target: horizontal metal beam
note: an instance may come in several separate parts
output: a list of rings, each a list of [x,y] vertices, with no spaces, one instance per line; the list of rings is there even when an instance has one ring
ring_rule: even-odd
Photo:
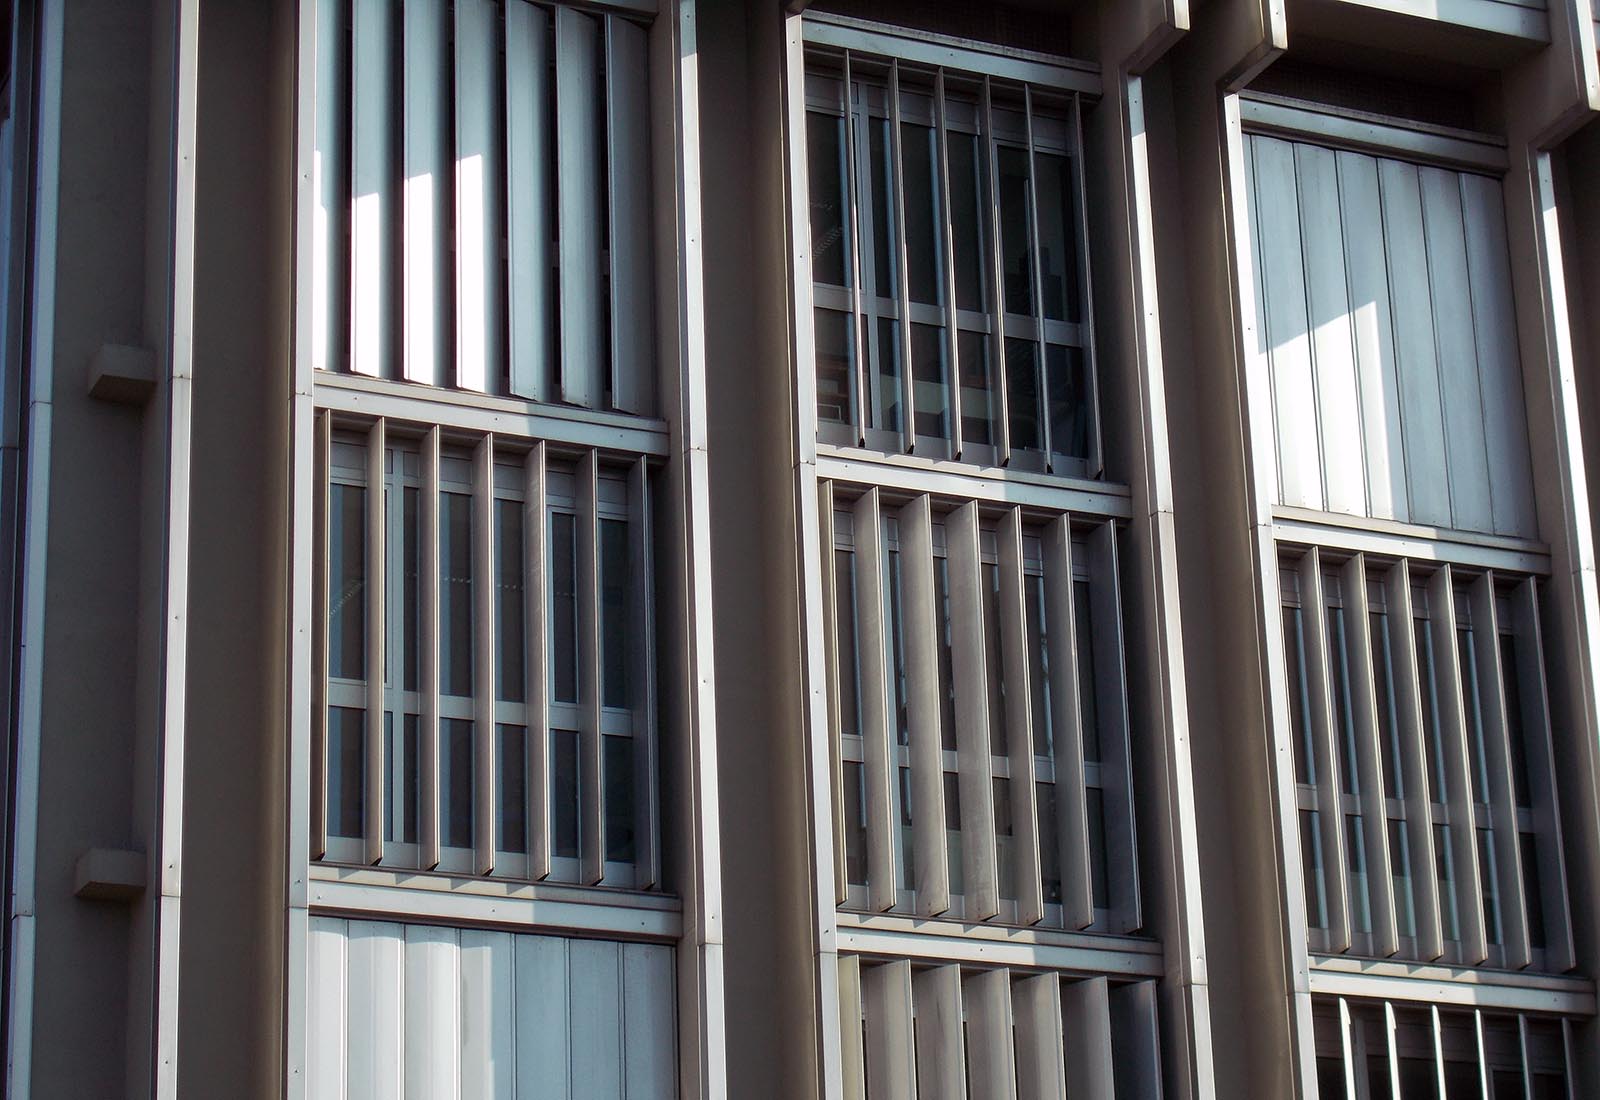
[[[1588,979],[1527,974],[1472,968],[1313,955],[1310,959],[1310,993],[1418,1003],[1475,1007],[1495,1010],[1545,1012],[1587,1016],[1596,1013],[1595,983]]]
[[[1128,489],[1121,485],[1029,474],[996,467],[976,467],[942,462],[914,456],[868,455],[858,451],[835,452],[826,444],[818,444],[817,477],[845,483],[872,486],[908,494],[928,493],[934,496],[1057,512],[1068,511],[1091,517],[1129,519],[1133,511]]]
[[[1008,966],[1028,970],[1046,969],[1080,973],[1156,977],[1164,973],[1164,958],[1160,945],[1150,941],[1104,935],[1055,932],[1046,929],[976,925],[841,911],[838,915],[837,949],[878,957],[905,958],[986,966]]]
[[[1244,131],[1305,140],[1361,152],[1499,174],[1508,170],[1509,158],[1504,140],[1489,135],[1400,121],[1393,118],[1257,92],[1241,94],[1240,115]]]

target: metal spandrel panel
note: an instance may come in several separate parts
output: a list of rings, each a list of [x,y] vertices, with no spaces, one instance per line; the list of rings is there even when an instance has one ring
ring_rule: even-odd
[[[1104,977],[1065,982],[1061,992],[1068,1094],[1074,1100],[1115,1100],[1114,1075],[1109,1009],[1108,984]]]
[[[916,1100],[916,1069],[914,1052],[911,965],[903,960],[862,968],[862,981],[866,1020],[868,1096],[873,1100]]]
[[[943,965],[917,972],[913,977],[917,1058],[918,1100],[967,1100],[967,1069],[963,1046],[963,1015],[961,974],[959,965]]]
[[[513,1100],[515,1093],[515,1061],[514,998],[515,960],[513,937],[509,932],[464,930],[460,934],[460,1096],[492,1100]]]
[[[941,712],[938,640],[942,633],[935,596],[930,497],[921,494],[898,511],[900,573],[902,577],[901,612],[905,663],[906,705],[911,761],[916,910],[922,916],[935,916],[949,909],[950,901],[941,730]]]
[[[573,1093],[570,1065],[568,1005],[571,989],[568,968],[568,940],[554,937],[517,936],[514,947],[515,980],[518,991],[515,1025],[517,1097],[544,1100],[571,1100]]]
[[[970,972],[964,980],[962,991],[966,1009],[968,1035],[970,1039],[969,1072],[973,1096],[1009,1098],[1016,1095],[1016,1069],[1014,1052],[1010,972],[1005,969]]]
[[[623,988],[624,1081],[627,1100],[668,1100],[676,1094],[674,1079],[676,1074],[673,961],[671,950],[655,945],[624,944],[622,948]]]
[[[968,921],[985,920],[997,915],[999,907],[994,818],[991,743],[989,725],[988,673],[986,668],[979,521],[977,505],[969,502],[948,515],[946,522],[953,668],[956,687],[955,711],[962,835],[964,915]]]
[[[492,0],[455,0],[456,256],[456,384],[462,388],[485,393],[501,392],[499,379],[505,363],[502,243],[504,228],[499,192],[502,173],[502,88],[497,24],[500,5]]]
[[[1317,404],[1317,428],[1321,442],[1321,465],[1327,510],[1351,514],[1365,515],[1367,506],[1353,336],[1343,246],[1344,233],[1335,152],[1302,143],[1294,148],[1299,194],[1299,211]]]
[[[404,9],[404,184],[404,352],[403,375],[408,382],[446,386],[450,379],[449,322],[454,308],[453,273],[449,261],[453,180],[449,143],[448,85],[450,32],[446,0],[407,0]]]
[[[404,1095],[408,1097],[453,1098],[460,1078],[459,979],[459,934],[453,929],[406,925],[403,932],[405,943],[404,1001],[405,1031]]]
[[[601,26],[595,17],[560,6],[556,10],[557,151],[560,260],[561,396],[569,403],[592,408],[600,405],[606,367],[602,275],[602,209],[599,155],[601,131],[598,55]]]
[[[610,1097],[622,1095],[622,1022],[620,951],[618,944],[600,941],[575,940],[569,946],[571,985],[571,1069],[573,1081],[582,1088],[580,1094]]]
[[[606,16],[607,122],[610,218],[611,358],[613,406],[620,411],[647,414],[653,411],[653,266],[650,233],[651,173],[647,33],[642,27],[616,15]]]
[[[348,1100],[384,1100],[401,1094],[404,1021],[402,992],[404,983],[404,945],[399,924],[356,922],[349,924],[347,955],[349,1002],[351,1009],[348,1020]]]
[[[1063,1025],[1060,980],[1056,974],[1048,973],[1016,981],[1012,987],[1013,1012],[1015,1033],[1018,1100],[1066,1100],[1066,1084],[1063,1039]]]
[[[347,1019],[346,996],[346,967],[347,921],[317,917],[311,919],[308,940],[309,980],[307,994],[309,1047],[307,1070],[307,1095],[315,1100],[342,1100],[346,1095]]]
[[[346,353],[347,233],[349,209],[347,143],[350,120],[341,65],[345,4],[340,0],[318,0],[316,29],[315,112],[313,186],[316,196],[312,234],[312,365],[315,369],[336,370],[343,368]]]
[[[1315,509],[1322,508],[1321,467],[1315,420],[1316,405],[1297,202],[1294,145],[1276,138],[1249,138],[1252,150],[1258,261],[1264,298],[1265,337],[1268,352],[1277,438],[1280,502]]]
[[[1477,357],[1468,270],[1459,173],[1432,167],[1420,170],[1440,390],[1443,410],[1452,526],[1477,531],[1493,530],[1493,513]]]
[[[398,163],[394,115],[399,103],[395,42],[397,8],[387,0],[353,0],[352,71],[350,274],[350,369],[373,377],[393,375],[396,328],[394,267],[396,260],[393,227],[398,192]]]
[[[860,961],[856,956],[839,956],[838,961],[838,975],[841,1073],[843,1086],[843,1100],[866,1100],[866,1058],[862,1021],[863,1002]]]
[[[546,10],[524,0],[507,0],[505,19],[507,198],[509,260],[508,264],[510,393],[537,401],[547,401],[552,373],[550,327],[554,322],[552,315],[551,219],[552,141],[550,117],[549,16]]]

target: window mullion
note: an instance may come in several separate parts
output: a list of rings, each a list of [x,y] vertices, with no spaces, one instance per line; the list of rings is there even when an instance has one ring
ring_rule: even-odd
[[[1474,797],[1458,649],[1453,570],[1449,564],[1442,564],[1428,582],[1429,622],[1433,644],[1438,700],[1438,717],[1442,734],[1454,870],[1454,883],[1463,963],[1477,966],[1488,958],[1482,908],[1482,894],[1473,803]]]
[[[580,848],[583,882],[588,885],[596,885],[604,878],[605,822],[602,739],[599,634],[598,509],[599,474],[597,453],[590,450],[578,464],[576,482],[579,567],[578,571],[579,633],[579,696],[581,701],[580,794]]]
[[[1007,465],[1011,457],[1009,403],[1009,366],[1006,362],[1004,332],[1004,262],[1001,233],[998,164],[998,150],[994,133],[991,79],[985,75],[981,93],[981,123],[984,134],[982,146],[986,158],[988,185],[988,227],[990,270],[990,285],[991,357],[995,367],[992,379],[994,394],[998,401],[998,465]]]
[[[1520,970],[1532,961],[1517,821],[1516,796],[1512,781],[1512,763],[1500,649],[1494,573],[1486,572],[1470,585],[1469,596],[1474,626],[1480,643],[1475,647],[1484,751],[1493,821],[1491,835],[1497,871],[1505,967]]]
[[[1022,539],[1021,508],[1012,507],[998,523],[999,603],[1007,749],[1009,756],[1018,920],[1025,925],[1035,924],[1044,916],[1044,903],[1032,728],[1033,724]]]
[[[969,921],[987,920],[999,914],[999,892],[990,745],[988,685],[979,540],[979,520],[977,504],[969,501],[949,514],[946,519],[956,731],[964,863],[963,868],[964,917]]]
[[[1425,739],[1430,735],[1424,727],[1421,697],[1420,666],[1414,627],[1415,622],[1409,563],[1403,559],[1389,568],[1384,580],[1394,693],[1398,726],[1395,736],[1400,737],[1405,827],[1409,852],[1418,955],[1425,960],[1437,959],[1443,952],[1442,914],[1438,895],[1437,866]]]
[[[936,72],[934,93],[937,136],[939,183],[941,202],[939,225],[944,261],[944,334],[948,366],[946,382],[950,412],[951,456],[960,459],[963,448],[961,380],[958,328],[956,312],[956,282],[954,250],[953,204],[951,200],[945,81],[945,70],[941,67]]]
[[[631,575],[629,607],[631,641],[629,659],[632,666],[632,724],[635,801],[635,889],[653,888],[660,878],[658,741],[656,722],[655,649],[651,498],[646,460],[640,456],[631,467],[628,484],[629,550]]]
[[[551,566],[548,544],[548,516],[546,471],[547,445],[542,441],[535,443],[524,459],[523,525],[525,534],[524,592],[525,686],[527,728],[528,876],[535,881],[545,879],[551,872],[550,752],[548,624],[547,595]]]
[[[366,579],[365,724],[364,859],[370,864],[382,861],[384,838],[384,785],[385,749],[383,733],[386,661],[385,556],[385,420],[380,417],[369,428],[366,442],[367,454],[365,510],[366,543],[365,572]]]
[[[1064,927],[1079,930],[1094,924],[1093,881],[1084,756],[1081,693],[1097,691],[1094,683],[1079,683],[1077,645],[1092,645],[1092,638],[1077,639],[1072,559],[1071,516],[1062,515],[1049,522],[1044,537],[1046,621],[1051,640],[1048,671],[1052,712],[1053,754]]]
[[[872,909],[885,912],[896,905],[894,846],[894,789],[897,774],[891,752],[888,653],[890,641],[885,611],[883,544],[878,488],[872,487],[856,501],[853,511],[853,530],[857,562],[855,591],[858,622],[857,652],[861,667],[860,693],[863,746],[865,760],[869,904]]]
[[[891,60],[888,86],[890,134],[888,153],[892,162],[890,173],[893,185],[893,216],[894,238],[891,245],[898,260],[894,291],[898,307],[901,357],[900,372],[901,403],[900,432],[902,452],[914,453],[916,436],[915,417],[915,372],[912,357],[907,245],[907,214],[905,209],[898,60]]]
[[[1393,893],[1392,869],[1388,847],[1385,796],[1383,786],[1376,691],[1374,681],[1365,557],[1356,553],[1341,569],[1341,585],[1345,619],[1344,637],[1348,656],[1349,682],[1357,747],[1356,764],[1360,787],[1359,807],[1365,822],[1363,833],[1369,907],[1375,955],[1392,956],[1399,948]]]
[[[328,697],[330,606],[329,598],[330,528],[331,413],[323,412],[316,417],[314,442],[315,492],[313,517],[315,557],[313,564],[313,602],[317,611],[312,640],[312,770],[310,859],[322,859],[327,853],[328,816],[327,812],[329,761],[329,706]]]
[[[496,585],[494,531],[494,438],[492,434],[479,439],[473,458],[473,624],[474,818],[475,873],[485,875],[492,871],[495,860],[498,798],[496,778],[495,742],[497,734],[495,710],[496,680]]]
[[[421,869],[433,868],[441,859],[440,722],[440,664],[439,655],[440,603],[440,431],[436,425],[425,435],[421,455],[422,483],[419,541],[419,597],[421,621],[420,687],[421,713],[418,742],[421,755],[421,808],[419,813],[423,848],[419,862]]]
[[[903,642],[906,666],[906,700],[912,776],[916,912],[923,916],[935,916],[948,910],[950,901],[941,744],[941,713],[938,640],[940,635],[935,598],[930,497],[922,493],[899,508],[899,558],[901,562]]]
[[[1036,169],[1031,85],[1024,85],[1024,117],[1027,146],[1028,176],[1027,194],[1031,303],[1035,325],[1036,360],[1035,371],[1038,398],[1036,414],[1040,425],[1040,439],[1047,470],[1052,468],[1053,445],[1051,437],[1051,424],[1044,314],[1038,221],[1038,178]]]
[[[853,322],[852,340],[855,346],[855,370],[861,399],[856,402],[856,431],[858,444],[864,445],[869,421],[868,404],[876,400],[876,389],[873,383],[873,368],[869,359],[862,304],[863,282],[861,215],[869,206],[865,200],[859,179],[856,119],[853,100],[854,90],[850,52],[844,53],[843,90],[843,111],[846,146],[847,197],[844,203],[850,221],[852,280],[850,297]]]

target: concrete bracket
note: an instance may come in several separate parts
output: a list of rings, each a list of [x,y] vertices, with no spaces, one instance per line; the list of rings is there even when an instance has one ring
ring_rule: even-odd
[[[147,348],[105,343],[96,353],[90,365],[88,391],[91,397],[110,402],[142,407],[154,391],[156,382],[155,354]]]
[[[91,848],[84,852],[77,861],[74,877],[74,893],[76,897],[93,900],[131,901],[143,893],[146,886],[146,855],[143,851],[105,848]]]

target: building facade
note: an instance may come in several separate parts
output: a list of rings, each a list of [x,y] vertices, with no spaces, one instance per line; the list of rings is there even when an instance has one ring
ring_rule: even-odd
[[[0,603],[5,701],[3,1019],[8,1096],[559,1097],[566,1098],[1575,1100],[1600,1094],[1600,590],[1588,478],[1600,465],[1600,10],[1585,0],[1022,0],[996,6],[868,0],[15,0],[0,124]]]

